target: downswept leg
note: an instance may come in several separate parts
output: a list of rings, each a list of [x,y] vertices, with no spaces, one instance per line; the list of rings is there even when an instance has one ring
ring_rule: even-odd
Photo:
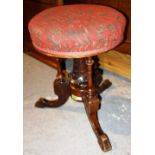
[[[58,99],[54,100],[51,101],[44,98],[40,98],[36,103],[35,106],[38,107],[42,108],[47,107],[57,107],[62,106],[66,102],[70,95],[70,89],[69,82],[65,77],[62,72],[60,59],[57,59],[57,63],[58,67],[57,72],[57,77],[54,82],[54,91],[55,93],[58,97]]]
[[[100,68],[99,67],[100,65],[99,60],[100,59],[96,56],[93,57],[94,62],[92,67],[93,69],[93,75],[92,73],[93,77],[93,84],[98,94],[102,93],[104,91],[112,85],[112,83],[107,79],[104,80],[102,74],[103,74],[103,70]]]
[[[88,71],[88,85],[87,89],[83,95],[83,100],[85,107],[86,112],[92,127],[94,132],[95,133],[101,148],[104,151],[108,151],[112,148],[108,137],[104,132],[101,127],[98,120],[97,112],[100,108],[100,100],[98,95],[94,89],[92,81],[92,70],[93,60],[90,58],[89,57],[87,61]]]

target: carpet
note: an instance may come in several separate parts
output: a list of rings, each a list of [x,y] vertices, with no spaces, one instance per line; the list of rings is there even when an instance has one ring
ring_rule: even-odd
[[[24,101],[23,108],[24,118],[23,122],[24,132],[23,139],[24,151],[23,149],[24,155],[99,155],[104,154],[101,150],[98,144],[85,112],[83,104],[74,101],[70,98],[65,105],[59,108],[47,108],[41,109],[33,107],[35,102],[39,97],[45,97],[49,99],[56,98],[52,85],[56,75],[56,70],[37,60],[25,54],[23,55],[24,65],[24,77],[23,81],[24,87]],[[130,119],[131,110],[130,87],[131,84],[129,80],[113,73],[105,70],[104,73],[104,78],[107,78],[113,83],[112,86],[101,94],[102,98],[102,106],[99,112],[99,120],[101,125],[103,129],[108,135],[112,144],[113,149],[109,152],[105,153],[107,155],[130,155],[131,131]],[[67,69],[70,70],[72,61],[67,61]]]

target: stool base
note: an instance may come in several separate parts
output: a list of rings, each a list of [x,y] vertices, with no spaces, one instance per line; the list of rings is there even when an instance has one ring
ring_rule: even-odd
[[[74,61],[73,70],[72,74],[71,72],[71,77],[69,78],[63,75],[59,67],[58,72],[58,74],[56,79],[54,82],[54,91],[55,93],[58,97],[58,99],[52,101],[42,98],[41,98],[36,102],[35,106],[41,108],[49,107],[53,107],[53,108],[61,106],[65,104],[69,97],[75,94],[83,100],[80,100],[84,103],[85,109],[92,128],[98,140],[98,142],[100,146],[103,151],[108,151],[112,149],[108,136],[104,132],[101,127],[99,123],[98,117],[98,113],[97,113],[101,106],[101,103],[100,98],[101,100],[100,93],[101,93],[108,88],[112,83],[108,80],[104,80],[103,82],[102,75],[101,69],[100,71],[98,67],[99,66],[96,58],[95,57],[95,62],[93,66],[93,68],[92,66],[93,62],[90,58],[90,64],[86,64],[85,61],[87,59],[79,59]],[[89,76],[92,74],[94,78],[93,79],[94,86],[93,84],[91,87],[91,79]],[[83,79],[79,77],[82,76],[80,75],[84,76],[83,81],[79,81],[82,83],[79,83],[77,79]],[[91,70],[91,66],[93,70],[93,73]],[[90,89],[89,87],[90,84]]]

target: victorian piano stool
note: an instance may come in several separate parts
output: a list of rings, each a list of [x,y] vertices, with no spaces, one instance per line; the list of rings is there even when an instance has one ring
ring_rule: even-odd
[[[35,16],[31,19],[28,26],[33,45],[37,51],[41,53],[50,57],[55,57],[57,61],[57,74],[56,78],[54,82],[54,89],[55,93],[58,97],[58,99],[52,101],[42,98],[41,98],[36,102],[35,106],[40,108],[49,107],[57,107],[61,106],[68,100],[69,96],[76,100],[84,103],[85,109],[93,130],[103,151],[109,151],[112,147],[110,143],[109,139],[106,133],[102,130],[98,120],[98,111],[101,106],[101,100],[100,93],[109,87],[112,83],[108,80],[102,80],[102,71],[99,67],[99,60],[97,55],[101,53],[106,52],[114,48],[118,45],[123,41],[126,22],[125,16],[118,11],[110,7],[101,5],[85,4],[75,4],[73,5],[69,5],[59,6],[47,9],[41,12]],[[73,58],[73,70],[71,73],[67,74],[64,72],[65,68],[65,58]]]

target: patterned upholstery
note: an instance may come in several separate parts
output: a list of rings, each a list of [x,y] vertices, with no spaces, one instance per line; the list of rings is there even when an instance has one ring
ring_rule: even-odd
[[[78,58],[96,55],[100,53],[105,52],[115,47],[122,42],[123,38],[123,34],[125,29],[126,21],[125,17],[118,11],[110,7],[98,5],[84,4],[78,4],[72,5],[59,6],[52,8],[47,9],[33,17],[29,23],[29,30],[34,47],[39,51],[44,54],[56,57],[67,58]]]

